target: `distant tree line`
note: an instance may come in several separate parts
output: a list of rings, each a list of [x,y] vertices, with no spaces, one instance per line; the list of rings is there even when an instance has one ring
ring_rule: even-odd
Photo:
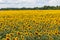
[[[60,6],[42,6],[44,7],[40,7],[28,8],[23,7],[21,8],[1,8],[0,10],[60,10]]]

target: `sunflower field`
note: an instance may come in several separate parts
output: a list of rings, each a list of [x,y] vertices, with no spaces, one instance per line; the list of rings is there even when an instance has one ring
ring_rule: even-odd
[[[4,11],[0,11],[0,40],[60,40],[60,10],[6,10]]]

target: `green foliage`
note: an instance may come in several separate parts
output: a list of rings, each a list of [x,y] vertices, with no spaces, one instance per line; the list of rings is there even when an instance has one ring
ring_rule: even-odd
[[[28,8],[24,7],[20,8],[1,8],[0,10],[59,10],[60,8],[60,6],[42,6],[44,7],[40,7]]]

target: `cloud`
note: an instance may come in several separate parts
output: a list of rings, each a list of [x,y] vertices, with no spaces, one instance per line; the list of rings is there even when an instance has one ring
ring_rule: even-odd
[[[49,3],[48,1],[46,5],[54,6],[59,5],[60,1],[58,0],[50,0]],[[58,4],[58,2],[59,2],[59,3]]]
[[[16,3],[14,4],[19,3],[34,3],[38,0],[0,0],[0,2],[4,3],[9,3],[13,4]],[[4,2],[2,2],[2,1],[3,1]]]
[[[3,2],[3,0],[0,0],[0,2]]]
[[[60,0],[0,0],[0,6],[1,4],[0,8],[4,7],[2,8],[7,7],[30,7],[41,6],[48,5],[53,6],[60,5]]]
[[[33,7],[37,5],[37,0],[4,0],[2,3],[0,0],[0,4],[1,6],[0,7],[4,7],[2,6],[7,7]]]

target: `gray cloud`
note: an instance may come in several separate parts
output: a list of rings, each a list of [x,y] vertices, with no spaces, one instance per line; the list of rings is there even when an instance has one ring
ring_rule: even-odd
[[[0,6],[1,4],[0,8],[4,7],[2,8],[7,7],[30,7],[41,6],[48,5],[53,6],[60,5],[60,0],[0,0]]]

